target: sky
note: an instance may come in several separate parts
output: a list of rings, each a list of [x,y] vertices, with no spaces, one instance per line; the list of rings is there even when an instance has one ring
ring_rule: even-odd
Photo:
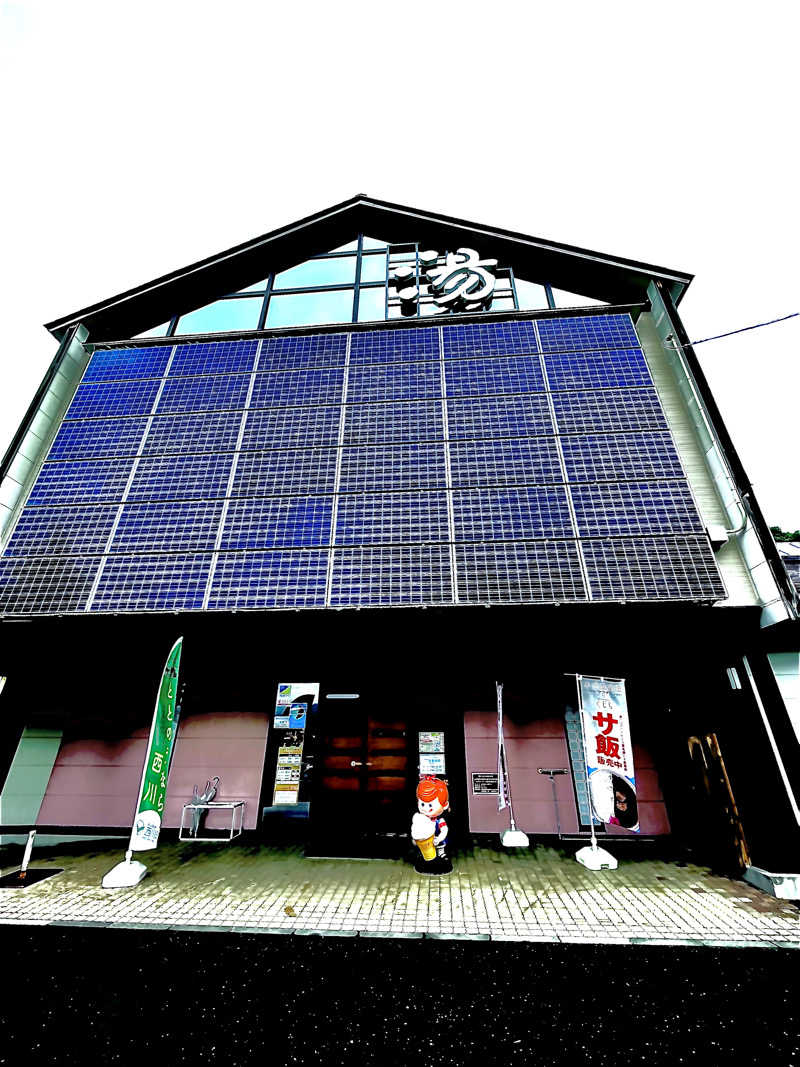
[[[695,274],[680,311],[690,338],[698,339],[800,311],[798,270],[796,45],[800,14],[797,3],[592,2],[409,5],[347,2],[273,5],[244,1],[0,0],[1,267],[0,290],[0,452],[4,451],[57,348],[43,323],[360,193]],[[769,524],[800,527],[797,420],[800,391],[800,318],[698,347],[698,355]]]

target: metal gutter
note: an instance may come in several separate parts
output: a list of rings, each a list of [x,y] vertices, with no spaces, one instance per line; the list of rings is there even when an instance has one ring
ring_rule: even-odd
[[[64,337],[31,402],[0,463],[0,484],[3,481],[13,460],[16,455],[45,395],[50,387],[59,369],[65,355],[74,341],[80,326],[76,323]]]
[[[711,427],[720,445],[743,509],[750,520],[760,547],[776,585],[788,617],[795,620],[800,616],[800,607],[797,594],[785,568],[754,493],[753,488],[730,436],[698,359],[679,316],[671,293],[661,281],[655,279],[653,283],[658,291],[669,321],[672,328]]]

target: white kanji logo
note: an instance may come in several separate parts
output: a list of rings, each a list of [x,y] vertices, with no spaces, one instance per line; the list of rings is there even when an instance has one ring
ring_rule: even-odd
[[[497,266],[497,259],[480,259],[477,251],[467,248],[459,248],[456,253],[448,253],[444,264],[437,264],[428,269],[427,274],[436,303],[441,306],[452,309],[462,305],[469,306],[480,304],[489,299],[494,291],[496,279],[492,272]]]

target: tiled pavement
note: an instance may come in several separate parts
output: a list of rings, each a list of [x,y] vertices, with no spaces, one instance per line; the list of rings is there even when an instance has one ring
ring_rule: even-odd
[[[100,925],[350,936],[467,938],[515,941],[800,947],[800,909],[741,883],[711,874],[707,869],[650,860],[621,860],[618,870],[593,873],[582,868],[569,853],[543,847],[505,852],[478,847],[455,854],[453,874],[439,879],[420,876],[403,860],[308,860],[297,847],[280,848],[236,843],[226,846],[175,843],[142,856],[151,872],[137,888],[105,892],[100,886],[101,876],[122,858],[122,850],[58,854],[58,850],[36,852],[31,867],[62,866],[64,873],[23,890],[0,889],[0,923]]]

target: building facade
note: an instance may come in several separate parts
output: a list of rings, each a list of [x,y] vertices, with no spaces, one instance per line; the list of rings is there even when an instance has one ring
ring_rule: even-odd
[[[727,869],[800,870],[800,750],[796,717],[797,599],[677,315],[690,275],[360,197],[47,325],[60,348],[0,469],[0,662],[4,739],[0,829],[11,835],[33,826],[52,834],[121,832],[130,825],[158,676],[172,640],[185,636],[180,724],[163,823],[175,829],[194,786],[219,775],[221,800],[243,800],[245,828],[268,837],[301,822],[313,854],[376,855],[403,851],[420,772],[448,778],[456,835],[496,833],[508,824],[497,803],[496,681],[504,684],[507,745],[517,824],[535,838],[581,840],[591,829],[575,676],[625,678],[636,771],[639,832],[598,825],[623,848],[666,846]]]

